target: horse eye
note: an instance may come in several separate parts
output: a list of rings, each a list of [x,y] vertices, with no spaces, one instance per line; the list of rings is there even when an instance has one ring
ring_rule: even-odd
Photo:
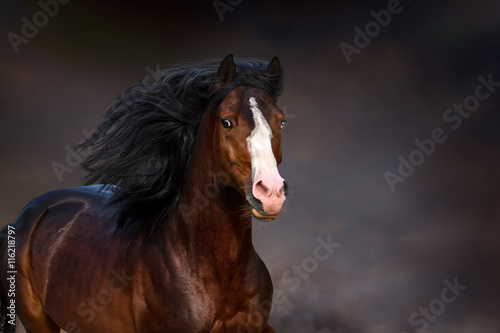
[[[284,120],[282,121],[281,121],[280,125],[280,129],[283,129],[285,127],[286,123],[286,121]]]
[[[233,126],[232,122],[226,118],[225,118],[221,120],[221,122],[224,128],[232,128]]]

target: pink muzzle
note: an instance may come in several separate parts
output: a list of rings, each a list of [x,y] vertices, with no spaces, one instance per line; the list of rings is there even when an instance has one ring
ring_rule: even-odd
[[[276,167],[262,172],[257,172],[255,175],[252,188],[252,195],[262,203],[263,212],[253,213],[260,218],[275,218],[280,214],[283,204],[286,198],[286,183],[279,173]]]

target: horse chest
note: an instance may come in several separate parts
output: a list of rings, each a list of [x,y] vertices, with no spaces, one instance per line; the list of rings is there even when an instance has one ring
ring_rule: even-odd
[[[225,297],[218,297],[210,296],[210,300],[206,298],[194,300],[190,318],[186,322],[184,327],[197,322],[197,328],[192,331],[217,333],[243,331],[250,326],[259,325],[267,321],[268,312],[262,307],[258,307],[264,303],[262,295],[256,295],[244,294],[240,293],[230,294]]]
[[[164,309],[164,314],[160,315],[155,311],[144,317],[144,326],[138,331],[143,332],[204,332],[217,333],[243,331],[252,322],[258,324],[266,322],[268,314],[265,310],[259,309],[259,303],[263,303],[261,295],[252,295],[248,294],[244,295],[241,292],[237,294],[229,294],[225,297],[215,297],[212,293],[207,291],[206,293],[186,294],[181,297],[176,297],[172,295],[173,302],[169,303],[170,308]],[[153,318],[165,317],[165,322],[159,322]]]
[[[174,289],[169,288],[165,299],[168,305],[164,308],[167,312],[165,317],[170,319],[165,324],[164,329],[168,331],[176,331],[180,328],[182,332],[210,332],[215,333],[233,331],[243,331],[252,322],[252,326],[267,322],[269,307],[265,306],[270,303],[269,297],[272,292],[272,284],[267,274],[258,274],[256,277],[254,269],[234,277],[229,283],[227,278],[210,272],[198,275],[193,273],[181,275],[185,278],[176,278],[177,283],[173,284],[169,281],[170,286],[175,285],[179,287]]]

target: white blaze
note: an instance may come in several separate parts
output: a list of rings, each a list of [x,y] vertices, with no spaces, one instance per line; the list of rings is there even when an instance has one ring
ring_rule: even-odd
[[[255,177],[256,172],[261,172],[265,170],[269,171],[274,168],[277,168],[277,164],[272,149],[271,143],[272,133],[269,125],[262,114],[254,97],[251,97],[249,100],[255,126],[253,130],[247,139],[247,143],[252,161],[252,169]]]

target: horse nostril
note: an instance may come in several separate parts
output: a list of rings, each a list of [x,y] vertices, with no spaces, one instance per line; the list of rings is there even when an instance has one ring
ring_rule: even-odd
[[[266,186],[263,182],[264,181],[258,181],[255,185],[254,191],[255,191],[254,195],[258,197],[266,197],[270,196],[271,192],[270,188]]]
[[[280,197],[285,195],[286,197],[286,184],[284,181],[281,187],[278,192],[278,193]]]

